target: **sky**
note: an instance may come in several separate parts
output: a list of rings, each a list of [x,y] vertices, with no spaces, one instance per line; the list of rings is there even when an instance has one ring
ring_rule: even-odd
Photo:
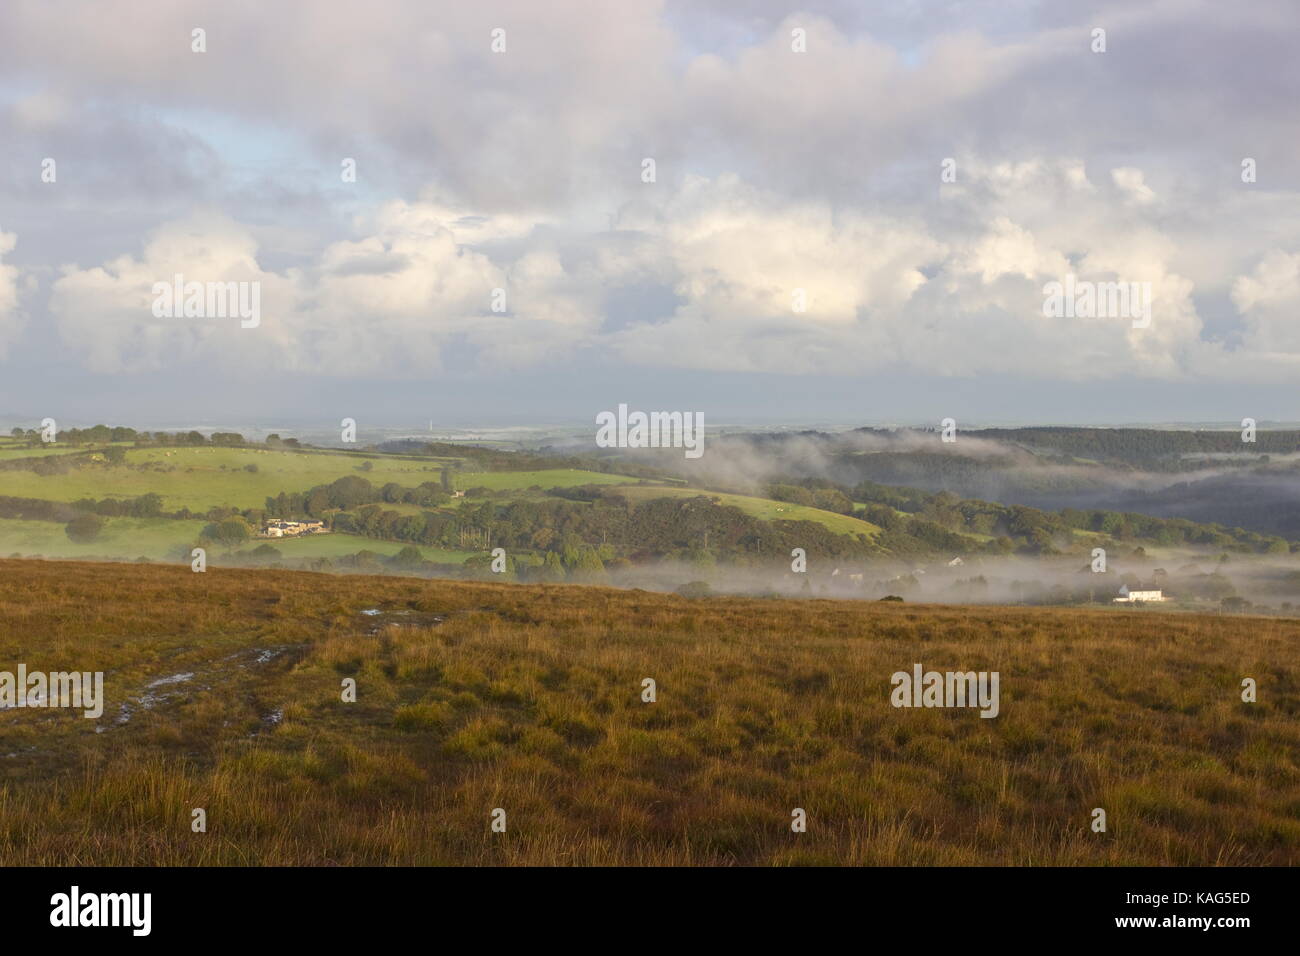
[[[3,2],[0,7],[0,423],[27,424],[320,423],[512,423],[586,421],[616,405],[697,412],[714,422],[1104,423],[1300,421],[1300,8],[1292,1],[913,0],[787,4],[758,0],[484,0],[470,4],[404,0]],[[260,296],[255,328],[231,316],[158,314],[157,287],[180,274],[187,283],[248,283]],[[1066,279],[1148,290],[1149,314],[1048,315],[1048,288]]]

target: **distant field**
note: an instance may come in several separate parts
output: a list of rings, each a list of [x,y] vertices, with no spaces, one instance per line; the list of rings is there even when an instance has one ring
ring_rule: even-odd
[[[344,454],[306,453],[253,449],[209,448],[181,448],[173,449],[132,449],[128,454],[128,465],[156,464],[167,470],[160,471],[92,464],[63,475],[41,476],[29,471],[4,472],[0,477],[3,494],[68,502],[87,497],[134,497],[151,491],[162,495],[167,511],[185,507],[197,512],[214,507],[263,508],[266,498],[284,492],[303,491],[347,475],[360,475],[378,486],[392,481],[407,488],[441,480],[441,460],[365,459]],[[551,470],[547,471],[455,474],[456,487],[462,489],[479,485],[495,488],[512,488],[540,484],[546,487],[591,483],[616,483],[633,479],[577,470]],[[371,462],[371,471],[361,470],[364,461]],[[244,471],[246,465],[256,465],[257,472]]]
[[[625,476],[574,469],[552,469],[532,471],[472,472],[455,472],[455,485],[457,490],[466,490],[479,486],[495,490],[507,490],[524,489],[537,485],[544,489],[588,485],[607,485],[635,483],[638,479]]]
[[[0,764],[0,857],[8,866],[81,865],[786,865],[1295,866],[1300,858],[1300,621],[1237,616],[725,598],[691,601],[672,595],[559,585],[529,586],[254,570],[0,560],[0,661],[26,661],[32,669],[105,671],[103,717],[36,709],[4,711]],[[973,709],[892,708],[891,673],[934,668],[999,672],[1000,713],[984,720]],[[190,832],[191,807],[206,808],[209,834]],[[1258,703],[1240,700],[1242,677],[1259,679]],[[506,810],[508,833],[490,833],[489,813]],[[791,833],[792,808],[807,811],[807,833]],[[356,680],[357,702],[340,701],[342,679]],[[1091,832],[1094,807],[1107,811],[1107,832]],[[643,678],[657,681],[657,701],[641,701]]]
[[[43,457],[51,455],[64,454],[87,450],[83,447],[63,444],[43,444],[38,446],[18,445],[6,442],[0,442],[0,460],[6,460]]]
[[[5,472],[0,480],[10,495],[70,501],[85,497],[132,497],[152,491],[162,495],[168,511],[186,507],[199,512],[215,506],[246,508],[263,506],[266,498],[282,492],[302,491],[349,474],[362,476],[379,485],[391,481],[410,487],[429,481],[439,482],[441,469],[437,462],[356,458],[345,454],[301,453],[253,449],[201,448],[135,449],[128,452],[128,464],[157,463],[168,470],[158,471],[102,465],[79,468],[65,475],[41,476],[25,471]],[[372,471],[359,470],[364,460],[372,463]],[[258,468],[255,473],[243,470],[250,463]]]
[[[124,558],[128,560],[143,556],[156,560],[173,559],[180,546],[192,544],[207,523],[203,521],[177,521],[162,519],[107,518],[103,531],[96,540],[86,543],[74,543],[66,536],[64,523],[0,519],[0,555],[19,554],[62,558],[95,556]]]
[[[54,558],[98,557],[132,560],[138,557],[176,561],[179,548],[193,543],[208,522],[202,520],[186,521],[155,519],[108,518],[101,534],[92,542],[74,543],[67,537],[64,523],[0,519],[0,558],[13,554]],[[407,543],[373,539],[358,535],[333,533],[299,538],[250,540],[241,550],[248,551],[264,543],[272,545],[287,559],[348,556],[364,550],[387,556],[398,553]],[[420,547],[426,560],[459,564],[477,552]]]
[[[719,499],[722,504],[735,507],[753,517],[768,521],[779,520],[811,521],[821,524],[836,534],[865,535],[872,539],[881,532],[880,527],[862,519],[810,507],[762,498],[676,487],[652,486],[636,486],[623,489],[618,492],[635,501],[666,497],[693,497],[703,495]]]
[[[455,502],[448,506],[434,508],[415,504],[380,502],[372,503],[385,511],[392,511],[406,515],[414,515],[429,512],[446,512],[455,510]],[[370,507],[370,505],[363,505],[358,507]],[[457,503],[464,499],[456,499]]]

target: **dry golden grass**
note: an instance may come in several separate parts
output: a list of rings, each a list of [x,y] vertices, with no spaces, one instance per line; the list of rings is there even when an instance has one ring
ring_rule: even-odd
[[[1295,864],[1300,858],[1300,622],[1284,619],[1088,610],[952,607],[724,598],[693,601],[670,595],[565,586],[515,586],[265,571],[0,560],[0,670],[104,670],[108,702],[100,722],[64,711],[0,711],[0,863],[7,865],[552,864],[1047,864]],[[972,710],[894,709],[889,704],[889,675],[916,662],[937,670],[999,670],[1002,714],[988,721]],[[153,690],[171,695],[148,709],[137,704],[148,683],[181,672],[195,677]],[[491,833],[488,814],[497,806],[507,810],[508,832]],[[1258,704],[1239,700],[1245,675],[1260,682]],[[1108,811],[1108,833],[1088,829],[1093,807]],[[193,807],[207,809],[208,833],[189,830]],[[794,807],[808,810],[808,833],[789,830]],[[344,677],[358,681],[358,702],[339,700]],[[658,683],[657,703],[640,701],[645,676]],[[116,723],[123,702],[134,707],[129,722]]]

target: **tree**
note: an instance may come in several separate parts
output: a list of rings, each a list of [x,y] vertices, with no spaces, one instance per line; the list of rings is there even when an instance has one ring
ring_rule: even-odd
[[[352,564],[358,571],[375,572],[381,571],[383,566],[380,562],[380,556],[374,552],[363,549],[352,556]]]
[[[776,484],[769,487],[768,496],[773,499],[780,501],[809,506],[814,506],[814,494],[807,489],[797,486],[781,484]]]
[[[701,547],[690,548],[688,558],[689,562],[696,570],[705,571],[712,569],[716,566],[716,560],[710,551]]]
[[[162,512],[163,497],[156,493],[150,492],[139,496],[132,502],[131,512],[134,517],[148,518],[161,516]]]
[[[105,523],[104,519],[94,513],[87,513],[78,516],[69,521],[65,528],[65,532],[68,538],[76,543],[85,543],[95,540],[101,532]]]
[[[104,449],[103,453],[106,459],[110,464],[117,465],[122,464],[126,458],[126,449],[118,445],[110,445]]]
[[[390,564],[394,567],[407,570],[419,568],[424,561],[422,553],[418,548],[409,545],[404,547],[390,558]]]
[[[542,566],[535,575],[538,581],[558,582],[565,580],[565,571],[559,553],[555,551],[548,551]]]
[[[585,546],[579,551],[577,560],[572,569],[572,576],[574,580],[586,583],[607,583],[608,575],[600,558],[594,548],[590,546]]]
[[[234,516],[221,521],[214,527],[212,536],[214,540],[228,551],[232,551],[248,540],[252,535],[251,529],[246,521],[242,517]]]
[[[903,531],[907,521],[892,508],[888,506],[875,504],[868,504],[864,510],[862,516],[865,520],[878,526],[887,531]]]
[[[472,555],[463,562],[462,566],[473,575],[487,579],[500,578],[492,572],[493,557],[490,553],[484,552]]]
[[[322,518],[331,505],[329,494],[324,488],[318,488],[311,493],[304,504],[304,509],[308,515],[314,518]]]
[[[313,489],[309,500],[314,500],[318,492],[325,492],[326,496],[323,508],[334,507],[346,509],[362,504],[373,502],[376,498],[373,487],[368,480],[359,476],[348,475],[337,479],[328,486],[320,486]]]
[[[263,562],[268,563],[278,561],[282,558],[282,554],[278,549],[267,543],[263,543],[252,550],[250,554],[252,558],[259,562]]]
[[[568,532],[563,536],[560,551],[560,555],[563,566],[570,571],[574,570],[578,565],[581,555],[583,544],[580,538],[572,532]]]
[[[814,505],[820,509],[847,515],[854,515],[854,502],[841,492],[834,489],[819,489],[813,493]]]

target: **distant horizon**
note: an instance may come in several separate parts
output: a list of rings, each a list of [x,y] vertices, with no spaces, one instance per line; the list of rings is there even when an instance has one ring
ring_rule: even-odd
[[[337,424],[317,419],[283,419],[277,424],[185,419],[142,421],[56,419],[60,430],[67,428],[85,429],[101,425],[154,432],[245,430],[261,434],[287,430],[330,432],[339,430]],[[1128,429],[1170,430],[1239,430],[1240,421],[1148,421],[1118,422],[974,420],[968,423],[957,422],[960,431],[1033,428]],[[869,421],[736,419],[712,422],[705,419],[708,430],[827,430],[884,429],[938,430],[939,421]],[[530,432],[595,430],[595,423],[574,419],[477,421],[435,421],[431,440],[437,440],[438,433],[482,431],[487,432]],[[377,420],[358,422],[359,426],[390,432],[410,432],[413,438],[429,432],[427,424]],[[1300,421],[1256,419],[1256,430],[1300,430]],[[0,417],[0,432],[7,434],[15,427],[39,429],[39,420]]]

